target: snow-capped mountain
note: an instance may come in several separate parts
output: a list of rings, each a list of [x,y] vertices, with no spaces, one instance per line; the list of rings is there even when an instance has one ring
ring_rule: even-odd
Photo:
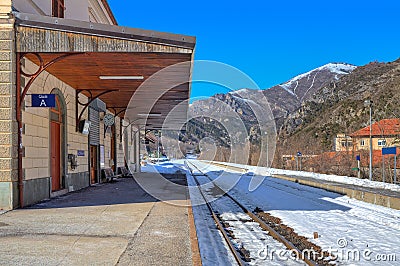
[[[299,108],[304,101],[314,100],[318,101],[320,99],[315,99],[316,92],[331,84],[335,84],[342,76],[350,74],[357,66],[343,63],[330,63],[303,74],[301,74],[282,84],[273,87],[263,91],[268,100],[276,121],[278,129],[282,125],[283,119],[291,113]]]
[[[190,143],[195,143],[209,134],[223,146],[223,143],[227,144],[230,141],[225,137],[224,128],[219,124],[226,120],[233,121],[228,115],[233,112],[237,115],[244,124],[249,132],[259,122],[254,115],[254,105],[263,106],[265,115],[271,114],[268,109],[272,111],[271,119],[275,121],[276,128],[277,132],[283,124],[284,120],[292,113],[297,111],[305,101],[320,101],[319,97],[329,93],[342,76],[346,75],[352,72],[356,67],[348,64],[334,63],[330,63],[303,74],[301,74],[286,82],[265,90],[243,89],[223,94],[218,94],[206,99],[193,102],[189,107],[189,111],[193,117],[198,117],[198,119],[188,126],[189,129],[185,137]],[[208,119],[213,116],[215,119]]]
[[[305,97],[309,91],[313,91],[313,88],[318,88],[322,84],[318,84],[319,82],[325,83],[331,79],[331,74],[335,80],[339,80],[342,75],[346,75],[352,72],[356,67],[356,66],[348,64],[338,63],[330,63],[325,65],[303,74],[297,76],[285,83],[277,85],[293,95],[297,97],[302,96],[301,98]],[[306,86],[307,90],[303,91],[299,88],[299,84],[300,85]]]

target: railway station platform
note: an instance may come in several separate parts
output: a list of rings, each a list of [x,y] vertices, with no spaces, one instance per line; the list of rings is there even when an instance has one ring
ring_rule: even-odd
[[[15,210],[0,214],[0,260],[2,265],[163,265],[191,265],[199,263],[198,247],[188,191],[186,186],[174,186],[186,182],[186,176],[172,176],[171,182],[165,182],[165,179],[154,173],[142,173],[134,178],[124,178],[118,179],[111,183],[100,184],[34,205],[28,208]],[[155,198],[143,189],[138,183],[151,184],[152,189],[161,199]]]
[[[359,186],[351,184],[346,184],[332,181],[324,180],[308,177],[290,175],[274,174],[271,176],[273,177],[286,180],[313,187],[325,189],[325,190],[338,193],[361,201],[395,209],[400,210],[400,191],[394,191],[381,188],[372,188]]]

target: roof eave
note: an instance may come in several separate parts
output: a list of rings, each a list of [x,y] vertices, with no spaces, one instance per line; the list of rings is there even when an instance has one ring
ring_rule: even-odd
[[[152,43],[164,44],[184,48],[194,49],[196,42],[196,37],[155,31],[104,24],[67,19],[16,12],[12,12],[16,20],[16,25],[34,28],[38,28],[59,30],[67,32],[80,33],[90,35],[111,37],[116,39],[135,40]]]
[[[109,5],[107,0],[101,0],[107,12],[110,17],[110,18],[115,25],[118,25],[118,23]]]

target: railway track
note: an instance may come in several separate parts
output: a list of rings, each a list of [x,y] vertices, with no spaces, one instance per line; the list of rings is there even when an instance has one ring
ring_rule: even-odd
[[[242,173],[248,172],[248,170],[250,169],[241,167],[233,166],[221,163],[210,161],[203,161],[206,163],[217,166],[222,167],[226,169],[235,170],[233,171],[244,172]]]
[[[201,162],[223,168],[232,170],[241,173],[249,171],[249,169],[244,167],[236,166],[232,166],[221,162],[205,161],[201,161]],[[298,193],[288,191],[286,188],[286,190],[281,187],[284,187],[292,189],[291,190],[300,192],[300,190],[291,186],[287,185],[283,185],[282,183],[277,182],[270,178],[269,182],[274,184],[276,185],[269,184],[269,186],[274,188],[275,189],[280,190],[284,193],[288,193],[294,195],[298,195]],[[381,221],[385,220],[387,217],[382,214],[380,215],[378,210],[369,208],[366,206],[362,207],[367,211],[373,211],[374,215],[378,216]],[[307,197],[308,192],[303,190],[304,191],[301,191],[303,197],[316,203],[317,204],[321,204],[320,202],[315,200],[311,197]],[[328,191],[334,193],[338,193],[338,192],[327,190]],[[314,194],[319,192],[313,191]],[[315,187],[310,186],[314,189]],[[326,189],[322,188],[320,188],[324,190]],[[363,218],[362,216],[359,218]],[[307,185],[302,184],[305,186]],[[319,195],[323,196],[322,194]]]
[[[308,265],[319,265],[328,264],[329,261],[321,259],[315,261],[304,255],[303,250],[309,247],[309,245],[304,245],[302,246],[300,242],[305,241],[305,239],[299,236],[293,237],[294,232],[287,227],[280,228],[278,218],[277,218],[266,215],[263,211],[258,208],[256,208],[253,212],[248,209],[236,199],[217,185],[207,174],[202,171],[194,164],[192,162],[186,161],[186,165],[195,181],[204,200],[218,228],[222,234],[235,259],[239,265],[246,265],[250,260],[248,252],[242,249],[238,249],[233,242],[233,239],[228,235],[227,230],[217,212],[210,203],[209,203],[205,194],[202,190],[198,177],[206,177],[216,189],[223,191],[222,196],[228,198],[245,214],[253,221],[255,222],[264,230],[277,241],[284,245],[289,250],[296,253],[296,257]],[[247,169],[236,167],[231,170],[238,170],[247,171]],[[220,166],[226,167],[226,165],[215,163],[210,163]],[[330,256],[328,254],[323,254],[322,258]],[[317,251],[318,247],[314,245]]]

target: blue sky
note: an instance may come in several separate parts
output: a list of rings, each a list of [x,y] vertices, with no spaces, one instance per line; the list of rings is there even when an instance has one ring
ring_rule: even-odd
[[[300,1],[228,1],[224,0],[180,1],[132,1],[108,0],[119,25],[197,36],[195,60],[214,60],[234,66],[248,75],[263,89],[282,83],[295,76],[330,62],[344,62],[362,66],[372,61],[392,61],[400,58],[400,0],[362,1],[352,0],[320,1],[308,0]],[[192,97],[209,96],[219,92],[228,92],[224,88],[216,86],[203,86],[193,86]]]

